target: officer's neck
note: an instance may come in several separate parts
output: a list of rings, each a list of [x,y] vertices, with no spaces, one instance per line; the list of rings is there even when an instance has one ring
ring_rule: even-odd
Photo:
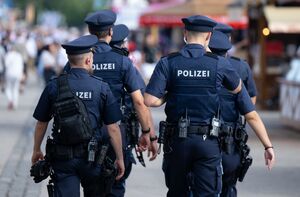
[[[204,46],[206,45],[206,41],[204,39],[196,38],[191,38],[187,40],[187,44],[198,44]]]
[[[100,43],[101,42],[104,42],[108,44],[109,44],[111,40],[111,36],[105,36],[107,37],[99,38]]]

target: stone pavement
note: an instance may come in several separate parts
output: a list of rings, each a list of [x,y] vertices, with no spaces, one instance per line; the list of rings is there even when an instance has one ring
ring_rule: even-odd
[[[7,100],[4,93],[0,93],[0,159],[0,197],[38,197],[40,193],[40,184],[36,186],[29,175],[29,170],[31,165],[30,161],[32,150],[32,136],[35,122],[32,116],[33,110],[42,89],[42,85],[38,80],[35,73],[29,73],[29,75],[24,93],[20,95],[19,107],[15,110],[9,111],[7,109]]]
[[[25,91],[20,97],[20,105],[18,109],[13,111],[7,111],[7,104],[5,95],[0,92],[0,193],[0,197],[47,197],[46,186],[47,182],[35,184],[29,174],[32,146],[33,132],[35,121],[32,117],[33,110],[40,95],[43,87],[42,83],[37,78],[34,73],[30,73],[30,76],[26,86]],[[261,112],[262,117],[267,127],[277,154],[277,162],[274,168],[271,172],[267,171],[264,165],[263,154],[263,147],[258,141],[256,136],[251,131],[249,142],[254,160],[253,164],[243,183],[238,183],[239,196],[244,197],[279,197],[300,196],[300,189],[299,185],[300,181],[300,159],[299,155],[300,145],[300,132],[281,126],[279,112]],[[147,169],[138,164],[134,168],[127,182],[127,188],[126,197],[160,197],[165,196],[167,190],[164,181],[164,176],[161,169],[162,157],[162,153],[155,161],[146,163]],[[164,119],[163,108],[152,110],[157,132],[158,121]],[[144,156],[146,160],[145,152]]]

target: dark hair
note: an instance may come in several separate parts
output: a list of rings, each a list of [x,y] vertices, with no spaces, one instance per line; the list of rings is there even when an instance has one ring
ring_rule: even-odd
[[[100,31],[92,30],[89,26],[89,30],[90,34],[95,35],[99,38],[97,39],[102,38],[103,38],[109,35],[110,31],[110,29],[102,31]]]

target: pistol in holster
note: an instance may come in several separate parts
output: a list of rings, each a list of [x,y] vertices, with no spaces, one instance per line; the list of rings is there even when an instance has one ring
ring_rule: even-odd
[[[107,156],[106,156],[102,166],[102,171],[101,176],[103,180],[103,190],[105,194],[106,194],[110,193],[116,177],[118,172],[116,166],[114,165],[114,161],[112,160]]]
[[[231,126],[224,124],[226,125],[222,125],[222,131],[221,142],[222,150],[227,154],[231,154],[233,153],[234,137],[234,128]]]
[[[237,176],[239,181],[242,182],[249,168],[252,164],[253,159],[252,158],[249,154],[250,153],[250,149],[248,145],[244,144],[243,143],[241,148],[240,146],[241,163],[241,165],[239,169],[238,176]]]

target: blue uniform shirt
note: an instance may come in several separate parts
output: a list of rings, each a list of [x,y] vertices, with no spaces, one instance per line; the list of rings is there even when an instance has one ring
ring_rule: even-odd
[[[220,105],[221,119],[226,122],[236,122],[238,119],[240,114],[243,115],[255,110],[255,106],[254,106],[248,93],[246,88],[245,88],[244,84],[242,84],[242,88],[240,92],[238,94],[234,94],[230,93],[227,89],[223,88],[221,89],[219,93],[220,97]]]
[[[69,85],[74,94],[78,96],[82,100],[86,107],[90,118],[91,122],[93,128],[99,128],[103,121],[106,125],[118,122],[121,118],[121,114],[118,103],[116,101],[107,83],[106,83],[99,79],[88,74],[88,73],[85,69],[77,68],[72,68],[68,74],[68,79]],[[47,122],[52,119],[53,115],[52,107],[56,99],[58,90],[57,85],[57,81],[58,80],[54,79],[48,83],[43,92],[35,109],[33,116],[36,119],[43,122]]]
[[[121,99],[124,93],[124,88],[129,94],[144,87],[137,79],[137,73],[129,58],[114,51],[107,43],[103,42],[99,42],[95,47],[96,52],[94,55],[94,63],[93,67],[94,71],[93,75],[100,77],[109,84],[114,95],[118,100],[119,104],[121,101]]]
[[[124,113],[131,111],[135,110],[134,109],[133,102],[131,96],[127,93],[126,92],[124,101],[126,112]],[[141,75],[137,69],[135,68],[134,68],[136,71],[136,79],[140,86],[141,87],[143,87],[140,89],[143,95],[144,91],[145,93],[146,86],[144,81]]]
[[[223,86],[230,90],[236,89],[239,84],[240,77],[225,58],[216,56],[211,54],[207,54],[203,46],[198,44],[187,44],[180,52],[178,57],[174,57],[171,64],[169,57],[164,57],[159,61],[147,86],[146,92],[158,98],[161,98],[168,91],[167,98],[166,113],[168,122],[177,122],[180,117],[185,115],[184,114],[187,107],[189,116],[191,116],[191,123],[210,124],[211,119],[217,111],[218,104],[217,91]],[[176,88],[172,88],[173,84],[178,81],[180,81]],[[179,96],[183,94],[187,96],[183,99]],[[170,92],[175,92],[173,96],[169,97]],[[174,79],[174,69],[177,74]],[[206,70],[201,70],[203,66]],[[172,108],[177,108],[177,110],[172,110]],[[182,86],[180,83],[186,84]]]

